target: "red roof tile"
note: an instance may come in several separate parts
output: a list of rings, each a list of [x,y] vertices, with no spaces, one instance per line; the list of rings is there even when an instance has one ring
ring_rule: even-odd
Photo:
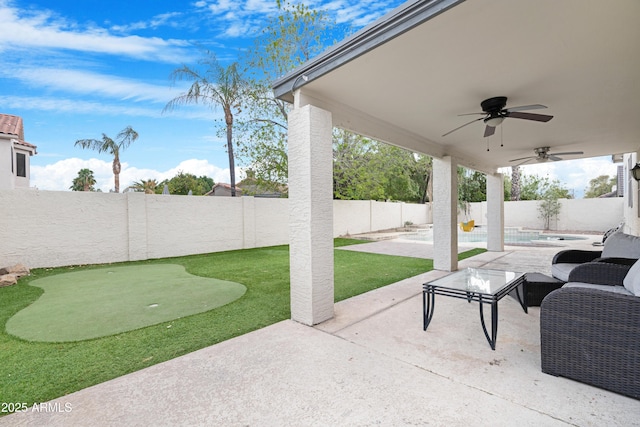
[[[4,114],[0,114],[0,133],[8,134],[18,136],[19,140],[24,140],[24,134],[22,118],[18,116]]]
[[[27,147],[33,150],[34,154],[36,154],[36,146],[25,141],[24,140],[24,130],[22,118],[18,116],[5,114],[0,114],[0,134],[4,134],[17,136],[18,138],[17,144]]]

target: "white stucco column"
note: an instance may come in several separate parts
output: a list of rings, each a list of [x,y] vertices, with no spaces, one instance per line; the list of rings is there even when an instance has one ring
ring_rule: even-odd
[[[487,174],[486,178],[487,210],[487,249],[490,251],[504,251],[504,183],[502,174],[497,173],[493,175]]]
[[[313,325],[332,318],[334,314],[333,200],[332,113],[307,104],[290,112],[288,122],[289,213],[291,301],[291,315],[293,320],[308,325]]]
[[[457,253],[457,211],[458,207],[457,176],[457,165],[453,158],[447,156],[441,159],[433,158],[433,216],[434,238],[434,269],[449,271],[457,270],[458,266]]]

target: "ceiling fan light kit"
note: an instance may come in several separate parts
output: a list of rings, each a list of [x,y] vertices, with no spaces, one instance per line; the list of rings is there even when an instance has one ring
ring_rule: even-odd
[[[485,119],[485,124],[488,126],[492,127],[496,127],[500,125],[504,120],[504,117],[495,117],[491,118]]]

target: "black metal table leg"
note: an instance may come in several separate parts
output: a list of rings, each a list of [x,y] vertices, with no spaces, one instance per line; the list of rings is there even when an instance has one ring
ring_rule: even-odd
[[[423,329],[425,332],[432,318],[435,305],[435,294],[432,289],[430,290],[423,290]]]
[[[490,345],[493,351],[495,348],[497,334],[498,310],[498,306],[497,301],[491,301],[491,323],[492,321],[491,330],[491,335],[490,337],[484,319],[482,295],[480,293],[479,298],[479,307],[481,324],[486,338]]]

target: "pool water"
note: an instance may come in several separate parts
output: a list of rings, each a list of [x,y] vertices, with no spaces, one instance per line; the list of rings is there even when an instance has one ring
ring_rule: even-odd
[[[520,244],[551,243],[566,240],[585,240],[588,238],[573,236],[548,234],[537,231],[527,230],[523,230],[519,228],[510,227],[505,229],[504,238],[504,244]],[[458,231],[458,243],[483,242],[487,242],[487,231],[486,227],[475,227],[472,231],[468,232]],[[433,242],[433,229],[427,230],[420,230],[415,233],[403,236],[404,239],[429,242]]]

